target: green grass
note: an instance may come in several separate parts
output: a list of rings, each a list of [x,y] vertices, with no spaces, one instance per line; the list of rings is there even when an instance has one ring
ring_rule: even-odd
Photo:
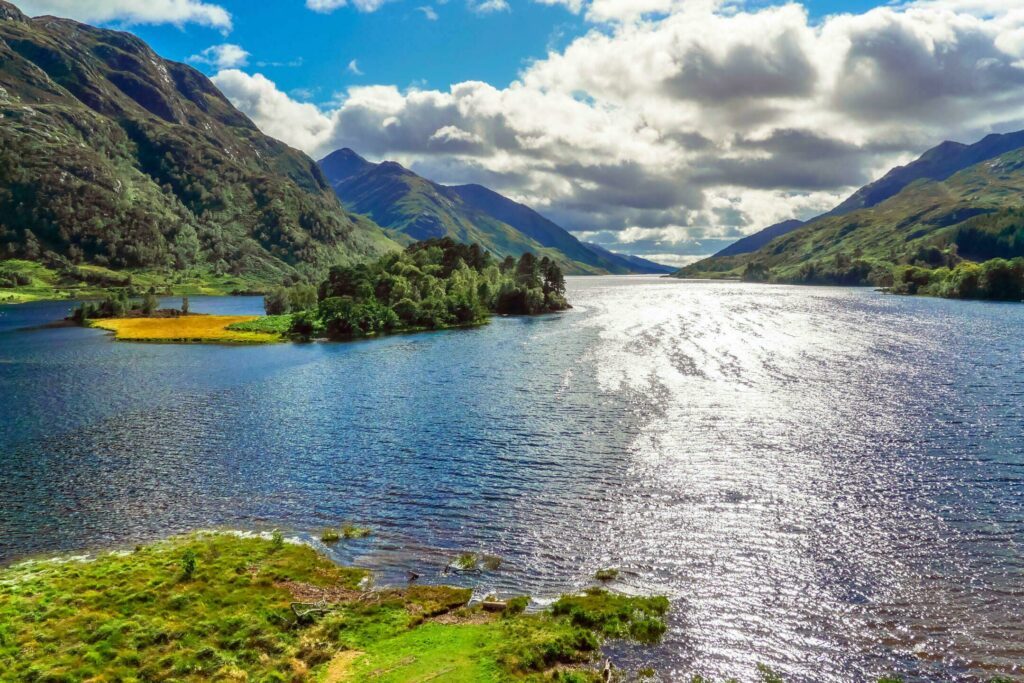
[[[115,271],[97,266],[82,265],[70,270],[59,271],[31,261],[13,259],[0,261],[0,273],[18,273],[28,276],[31,281],[28,285],[0,288],[0,303],[22,303],[41,300],[77,300],[101,298],[110,293],[110,287],[119,287],[126,279],[130,279],[130,288],[143,293],[151,288],[162,295],[178,296],[187,295],[227,295],[238,292],[259,292],[268,288],[268,282],[258,277],[221,275],[198,269],[181,272],[146,270]]]
[[[252,321],[237,323],[228,326],[227,329],[233,331],[272,334],[283,336],[287,336],[291,328],[293,316],[289,314],[284,315],[264,316]]]
[[[346,539],[359,539],[371,536],[373,532],[372,529],[365,527],[361,527],[351,523],[347,523],[342,526],[341,531],[342,536]]]
[[[12,680],[57,681],[103,680],[205,681],[210,680],[290,681],[543,681],[556,667],[573,666],[577,681],[599,680],[592,664],[603,639],[647,634],[646,621],[655,613],[664,615],[661,601],[599,593],[563,599],[549,612],[496,616],[466,606],[471,591],[439,586],[421,586],[361,593],[364,570],[336,566],[307,546],[225,534],[204,533],[170,539],[128,552],[106,553],[87,561],[72,559],[27,562],[0,570],[0,670]],[[290,602],[318,602],[320,595],[331,605],[331,611],[299,620],[290,608]]]

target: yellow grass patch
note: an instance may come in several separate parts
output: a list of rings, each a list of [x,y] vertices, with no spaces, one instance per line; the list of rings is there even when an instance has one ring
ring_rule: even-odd
[[[273,343],[281,340],[279,335],[266,333],[237,331],[226,329],[231,325],[258,319],[258,316],[225,316],[191,315],[175,318],[140,318],[106,319],[90,321],[91,326],[114,332],[116,339],[123,341],[178,343],[203,343],[254,344]]]

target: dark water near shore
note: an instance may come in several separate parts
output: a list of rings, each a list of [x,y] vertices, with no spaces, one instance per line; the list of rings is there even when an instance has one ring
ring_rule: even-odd
[[[887,297],[870,291],[673,282],[643,278],[595,278],[570,280],[574,311],[559,316],[496,320],[486,328],[349,343],[244,348],[116,344],[104,332],[74,328],[22,330],[63,316],[67,303],[0,308],[0,563],[31,554],[125,545],[199,527],[315,529],[353,519],[381,530],[376,539],[343,547],[338,558],[378,568],[386,581],[413,566],[432,579],[457,550],[487,551],[506,559],[502,571],[479,580],[482,589],[523,589],[543,597],[586,585],[596,568],[622,567],[621,589],[666,593],[674,602],[670,635],[657,649],[622,651],[626,662],[652,661],[668,681],[692,672],[751,678],[757,661],[770,664],[793,681],[861,681],[893,670],[920,681],[981,681],[999,673],[1024,681],[1024,306]],[[222,313],[258,313],[259,299],[192,299],[193,310]]]

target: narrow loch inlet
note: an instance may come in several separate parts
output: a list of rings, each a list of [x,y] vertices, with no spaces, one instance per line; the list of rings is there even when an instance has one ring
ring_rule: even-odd
[[[329,550],[336,559],[377,570],[381,581],[399,581],[410,568],[436,583],[452,555],[468,550],[502,557],[502,571],[461,579],[481,591],[516,591],[551,597],[588,584],[598,568],[618,567],[617,589],[667,595],[673,604],[666,639],[654,648],[614,645],[615,661],[654,664],[667,681],[694,674],[751,678],[762,662],[792,681],[861,681],[896,672],[908,681],[1024,680],[1024,335],[1024,306],[886,296],[866,289],[803,288],[614,277],[569,278],[570,312],[533,318],[499,318],[479,329],[398,336],[363,342],[236,347],[121,344],[94,328],[29,329],[62,315],[68,304],[42,303],[0,308],[0,502],[0,563],[72,550],[125,546],[203,527],[280,528],[310,534],[349,519],[378,529],[375,536]],[[259,314],[259,298],[192,298],[193,310],[224,315]]]

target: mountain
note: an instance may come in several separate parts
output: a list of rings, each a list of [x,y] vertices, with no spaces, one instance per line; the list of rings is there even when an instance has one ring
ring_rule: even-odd
[[[507,198],[481,185],[471,184],[451,188],[466,204],[481,213],[496,219],[512,227],[542,245],[557,250],[573,260],[611,271],[615,268],[600,258],[595,258],[595,253],[567,231],[530,208]]]
[[[592,250],[610,260],[620,263],[623,268],[628,268],[633,274],[658,275],[662,275],[674,273],[677,269],[674,267],[663,265],[634,255],[622,254],[608,250],[601,246],[594,243],[584,243],[588,249]]]
[[[756,251],[776,238],[793,231],[804,225],[804,221],[792,219],[772,225],[758,232],[743,238],[715,254],[714,257],[733,256]]]
[[[942,181],[967,168],[987,160],[993,159],[1011,151],[1024,147],[1024,131],[1005,134],[992,134],[977,143],[970,145],[946,141],[926,152],[912,163],[892,169],[882,178],[862,188],[826,215],[832,216],[843,215],[859,209],[873,207],[894,196],[911,184],[919,180]]]
[[[1024,256],[1024,223],[1021,219],[1024,191],[1024,146],[990,157],[991,152],[1016,143],[1024,144],[1024,137],[1016,134],[987,138],[978,145],[960,146],[959,162],[982,159],[948,176],[947,169],[933,172],[940,178],[919,178],[874,206],[826,215],[776,239],[753,253],[710,258],[680,270],[677,277],[736,277],[783,282],[827,284],[889,284],[898,266],[913,266],[927,269],[953,267],[964,260],[977,261]],[[884,194],[869,187],[856,194],[871,202]],[[915,167],[937,169],[931,161]],[[951,150],[947,143],[935,149]]]
[[[880,179],[860,189],[832,210],[807,222],[812,223],[823,218],[845,215],[860,209],[873,207],[894,196],[911,184],[920,180],[945,180],[961,170],[1024,146],[1024,131],[1006,134],[992,134],[977,143],[970,145],[947,141],[929,150],[912,163],[892,169]],[[799,228],[806,223],[796,219],[774,225],[740,240],[714,255],[714,257],[735,256],[756,251],[774,239]]]
[[[165,60],[134,35],[52,17],[29,18],[12,5],[0,0],[0,233],[0,257],[39,261],[71,275],[112,271],[161,272],[178,279],[187,273],[254,286],[321,274],[328,265],[373,257],[398,247],[377,225],[343,209],[317,165],[306,155],[262,134],[204,75],[187,65]]]
[[[567,231],[530,208],[479,185],[445,186],[426,179],[394,162],[371,163],[349,149],[341,149],[322,159],[319,164],[333,188],[348,209],[365,215],[386,228],[400,241],[413,241],[447,236],[461,242],[476,242],[499,257],[518,256],[527,251],[549,256],[558,262],[568,274],[637,273],[632,264],[589,248]]]
[[[370,170],[376,166],[348,148],[345,148],[334,152],[318,162],[319,167],[329,180],[332,187],[336,187],[344,181],[354,176]]]

